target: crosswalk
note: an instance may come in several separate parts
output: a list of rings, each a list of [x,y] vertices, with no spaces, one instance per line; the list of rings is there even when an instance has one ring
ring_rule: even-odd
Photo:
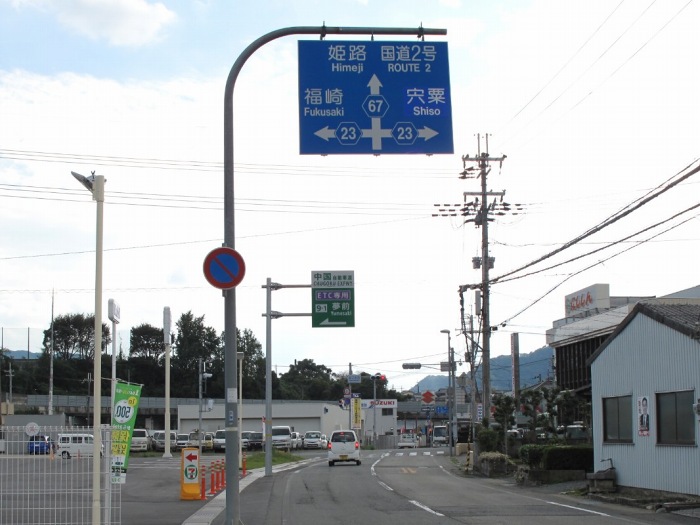
[[[173,454],[172,458],[155,457],[145,458],[132,458],[129,463],[129,469],[181,469],[181,459],[179,454]],[[410,450],[363,450],[362,455],[363,459],[368,459],[392,456],[398,457],[441,456],[447,453],[443,450],[428,450],[412,449]],[[215,456],[203,455],[201,459],[201,465],[205,466],[208,470],[211,465],[217,463],[224,461],[224,456]]]

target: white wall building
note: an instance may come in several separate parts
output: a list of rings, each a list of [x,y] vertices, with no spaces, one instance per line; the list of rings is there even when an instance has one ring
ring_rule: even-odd
[[[328,436],[333,430],[350,428],[350,410],[343,410],[335,403],[319,401],[287,401],[273,400],[272,405],[272,426],[285,425],[300,433],[317,430]],[[362,400],[362,428],[358,434],[369,439],[375,427],[377,435],[384,435],[397,431],[397,399],[378,399],[376,409],[376,426],[373,400]],[[265,402],[261,400],[243,400],[243,405],[239,412],[242,422],[241,431],[261,431],[265,414]],[[224,403],[218,402],[209,407],[206,402],[202,404],[202,430],[211,432],[224,428]],[[177,405],[179,431],[188,433],[199,428],[199,405]]]
[[[612,463],[616,470],[618,485],[700,496],[700,451],[698,444],[700,417],[695,404],[700,403],[700,299],[666,298],[639,302],[591,357],[593,435],[595,463],[597,469],[605,469]]]

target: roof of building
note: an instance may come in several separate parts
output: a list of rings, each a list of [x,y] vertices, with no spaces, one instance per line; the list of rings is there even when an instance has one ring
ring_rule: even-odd
[[[639,314],[643,314],[651,319],[691,338],[700,339],[700,303],[692,300],[674,301],[659,300],[638,303],[599,348],[592,354],[587,363],[589,367],[595,360],[609,345],[632,321]]]

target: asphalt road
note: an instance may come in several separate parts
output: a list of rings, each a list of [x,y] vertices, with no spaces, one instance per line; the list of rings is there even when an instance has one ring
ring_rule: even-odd
[[[340,525],[399,523],[403,525],[490,524],[546,525],[551,524],[614,525],[631,524],[699,524],[696,518],[601,502],[570,494],[562,494],[560,486],[525,488],[515,484],[512,479],[491,479],[464,475],[444,450],[419,449],[408,451],[368,451],[363,454],[363,465],[343,464],[330,468],[325,460],[308,462],[296,469],[277,473],[269,478],[262,478],[242,490],[241,497],[241,520],[246,525],[304,525],[319,523],[330,523]],[[225,523],[220,515],[213,523],[217,525]]]

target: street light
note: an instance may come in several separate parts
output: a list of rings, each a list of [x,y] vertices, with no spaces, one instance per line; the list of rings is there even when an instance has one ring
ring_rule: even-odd
[[[453,456],[453,450],[454,434],[455,430],[454,425],[454,418],[456,409],[455,402],[455,393],[453,377],[454,366],[453,359],[453,353],[451,347],[451,335],[450,330],[444,329],[439,332],[447,334],[448,364],[449,362],[448,381],[448,409],[449,431],[449,438],[450,456]]]
[[[102,441],[101,436],[101,363],[102,328],[102,267],[103,245],[103,214],[105,178],[101,175],[95,175],[93,171],[89,178],[75,172],[70,173],[87,189],[92,193],[93,198],[96,202],[96,253],[95,294],[94,337],[94,367],[93,374],[94,378],[93,407],[93,464],[92,487],[92,525],[100,525],[101,506],[100,467]]]

